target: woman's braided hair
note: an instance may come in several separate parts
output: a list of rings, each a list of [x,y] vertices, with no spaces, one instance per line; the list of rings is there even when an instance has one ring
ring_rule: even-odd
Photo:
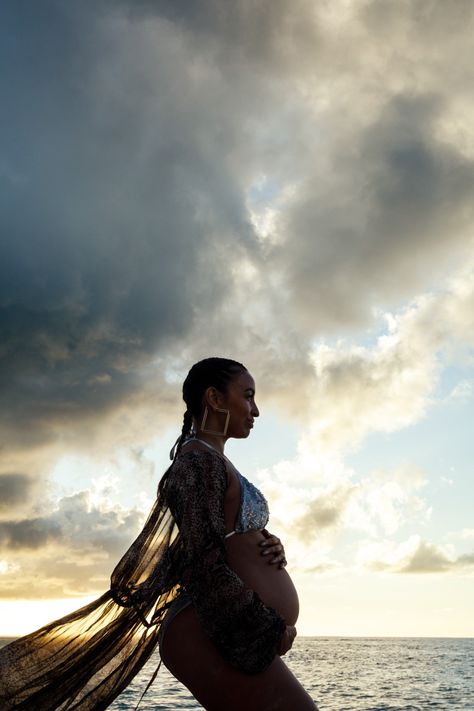
[[[221,392],[225,393],[230,382],[247,369],[244,365],[234,360],[217,357],[210,357],[195,363],[190,370],[183,384],[183,399],[187,408],[184,414],[181,434],[170,454],[171,459],[175,458],[185,440],[190,434],[192,430],[193,417],[198,419],[201,412],[203,395],[207,388],[214,387]]]

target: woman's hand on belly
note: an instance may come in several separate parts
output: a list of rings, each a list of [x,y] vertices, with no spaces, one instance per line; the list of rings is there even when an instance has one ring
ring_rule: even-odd
[[[283,634],[279,645],[278,652],[279,656],[283,656],[285,654],[290,650],[292,646],[297,633],[295,625],[287,625],[286,629]]]
[[[258,544],[266,540],[262,531],[249,531],[244,533],[235,535],[226,540],[227,558],[229,567],[234,570],[246,586],[257,592],[264,603],[276,610],[288,625],[294,625],[298,617],[299,607],[297,592],[285,568],[278,565],[268,565],[267,560],[270,556],[261,556],[262,549]],[[281,555],[281,544],[278,544],[279,548],[278,555]]]
[[[259,546],[262,548],[261,555],[265,556],[269,556],[268,563],[272,565],[278,565],[279,569],[285,567],[287,563],[283,546],[279,538],[269,532],[264,528],[261,533],[265,536],[264,540],[260,541]]]

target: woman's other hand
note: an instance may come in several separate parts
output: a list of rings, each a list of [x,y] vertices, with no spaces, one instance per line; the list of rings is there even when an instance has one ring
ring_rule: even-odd
[[[283,546],[279,538],[263,528],[262,532],[266,539],[262,541],[259,544],[261,548],[261,554],[269,557],[268,563],[276,565],[280,568],[286,567],[287,563]]]
[[[286,629],[283,633],[282,637],[279,644],[278,652],[279,656],[283,656],[285,654],[291,649],[292,645],[297,633],[296,627],[291,625],[287,625]]]

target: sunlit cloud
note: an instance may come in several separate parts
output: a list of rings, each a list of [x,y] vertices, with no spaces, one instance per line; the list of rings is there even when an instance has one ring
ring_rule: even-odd
[[[81,491],[50,503],[49,510],[44,508],[41,516],[0,522],[0,549],[2,557],[2,596],[11,597],[13,593],[28,598],[43,598],[58,595],[85,595],[100,591],[107,587],[109,577],[115,563],[137,533],[146,513],[135,508],[129,509],[114,503],[110,496],[111,491],[107,481],[103,486],[96,486],[90,491]]]
[[[359,553],[358,562],[375,571],[405,574],[452,573],[470,572],[474,565],[474,554],[464,554],[454,558],[443,547],[435,545],[416,536],[412,537],[398,545],[394,545],[388,541],[380,543],[367,544]]]

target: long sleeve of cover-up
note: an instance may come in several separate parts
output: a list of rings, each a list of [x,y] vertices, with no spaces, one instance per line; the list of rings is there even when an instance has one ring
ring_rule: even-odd
[[[177,552],[181,583],[192,599],[200,622],[225,659],[234,666],[248,673],[256,673],[265,669],[274,658],[279,641],[286,627],[285,622],[274,609],[263,604],[256,592],[248,588],[235,572],[227,564],[225,542],[224,501],[227,484],[226,462],[217,454],[199,451],[193,451],[177,457],[168,484],[168,503],[179,529],[180,544]]]

